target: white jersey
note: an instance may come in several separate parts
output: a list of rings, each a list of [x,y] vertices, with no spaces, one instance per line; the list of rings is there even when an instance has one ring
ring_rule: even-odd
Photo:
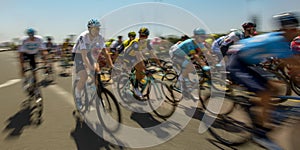
[[[34,40],[30,40],[30,38],[28,36],[23,38],[22,43],[22,44],[19,49],[18,51],[21,52],[28,54],[37,54],[39,50],[45,50],[46,48],[44,44],[43,43],[42,37],[37,35],[35,35],[34,38]]]
[[[232,32],[225,36],[223,36],[215,40],[212,45],[212,49],[216,51],[220,49],[221,46],[228,46],[228,45],[233,43],[231,42],[235,43],[241,39],[244,39],[244,35],[242,31],[237,30],[237,31]]]
[[[87,52],[92,52],[95,60],[96,58],[96,56],[100,53],[103,48],[106,48],[104,39],[100,34],[92,40],[90,39],[89,35],[89,31],[85,31],[79,35],[76,41],[76,43],[73,47],[72,52],[77,53],[81,53],[82,50],[87,50]]]
[[[213,52],[218,53],[220,53],[221,49],[220,51],[220,46],[221,46],[226,36],[222,36],[220,37],[213,42],[212,44],[212,48],[211,48]]]

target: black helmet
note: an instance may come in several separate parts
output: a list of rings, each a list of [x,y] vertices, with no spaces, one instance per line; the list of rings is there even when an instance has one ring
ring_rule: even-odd
[[[251,27],[256,27],[256,24],[251,22],[247,22],[243,24],[242,25],[242,26],[244,30]]]
[[[299,26],[299,21],[296,16],[295,14],[289,12],[287,13],[283,13],[273,16],[273,17],[277,23],[278,23],[281,28],[295,28]]]
[[[150,33],[148,29],[149,28],[144,27],[140,28],[139,33],[139,34],[144,36],[148,36]]]
[[[137,34],[133,31],[132,31],[128,33],[128,37],[135,37],[136,35]]]

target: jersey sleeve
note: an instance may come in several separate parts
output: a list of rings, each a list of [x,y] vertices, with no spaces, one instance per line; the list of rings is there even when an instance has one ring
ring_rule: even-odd
[[[84,38],[85,37],[81,36],[77,39],[77,41],[73,48],[74,52],[84,50],[82,49],[87,49],[85,43]]]
[[[149,50],[153,50],[153,48],[150,40],[148,40],[147,43],[147,49]]]
[[[19,47],[18,52],[24,52],[25,49],[24,44],[25,40],[23,38],[21,46]]]
[[[105,41],[103,37],[101,35],[100,39],[100,43],[99,43],[103,50],[104,47],[105,48],[106,48]]]
[[[37,48],[40,50],[46,50],[47,49],[45,44],[44,44],[42,39],[40,38],[38,38],[39,47]]]
[[[239,39],[239,37],[234,34],[236,33],[233,32],[231,33],[223,39],[223,41],[221,45],[222,46],[228,46],[232,43],[237,42]]]

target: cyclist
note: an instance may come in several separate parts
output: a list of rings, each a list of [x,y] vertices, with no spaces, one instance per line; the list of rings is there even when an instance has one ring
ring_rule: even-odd
[[[234,44],[238,41],[245,38],[251,37],[255,35],[256,28],[256,24],[255,24],[251,22],[246,22],[242,24],[242,28],[244,29],[244,32],[240,30],[235,29],[231,29],[230,33],[228,35],[222,36],[215,40],[212,44],[212,53],[216,54],[220,60],[226,55],[226,51],[227,53],[229,47]]]
[[[72,47],[73,47],[71,43],[70,44],[70,39],[68,38],[67,37],[63,43],[62,42],[61,51],[61,57],[65,59],[66,59],[70,56],[67,56],[72,53],[72,60],[74,60],[75,54],[76,53],[72,51]]]
[[[265,61],[267,57],[286,58],[285,61],[295,61],[290,59],[293,54],[290,48],[290,43],[297,34],[297,27],[299,26],[299,22],[293,13],[282,13],[273,17],[278,23],[280,27],[280,32],[273,32],[256,36],[252,38],[241,40],[237,45],[233,45],[228,52],[228,53],[232,54],[227,68],[230,73],[230,77],[233,81],[237,83],[245,86],[249,91],[254,92],[257,96],[261,98],[258,102],[253,99],[252,101],[262,106],[262,112],[258,115],[257,120],[254,124],[258,131],[255,135],[253,139],[258,143],[268,148],[273,149],[278,148],[278,145],[269,140],[265,133],[270,129],[266,129],[266,123],[269,119],[269,111],[271,108],[270,100],[272,95],[276,94],[277,89],[272,82],[272,81],[265,78],[262,75],[251,69],[251,66]]]
[[[184,85],[191,84],[191,83],[188,76],[191,71],[192,73],[193,65],[193,61],[195,61],[199,63],[203,68],[207,68],[208,67],[206,63],[203,59],[200,58],[200,56],[207,56],[209,55],[209,51],[205,51],[205,49],[209,48],[209,47],[205,41],[207,37],[206,31],[205,30],[200,28],[196,28],[193,32],[194,35],[193,38],[185,40],[179,44],[174,44],[176,45],[172,47],[169,52],[172,61],[175,65],[175,68],[177,72],[181,72],[181,74],[179,77],[179,81],[184,81]],[[187,89],[184,86],[183,89]],[[205,52],[206,54],[203,53]]]
[[[100,69],[98,65],[96,60],[101,51],[103,51],[107,61],[111,68],[113,66],[112,61],[105,46],[105,42],[103,37],[99,34],[100,29],[100,25],[101,26],[99,21],[95,19],[91,19],[90,21],[89,19],[87,26],[88,30],[83,32],[78,36],[76,44],[73,47],[74,52],[76,53],[75,58],[75,70],[79,78],[78,84],[76,85],[75,92],[76,105],[78,109],[82,108],[81,98],[81,94],[83,90],[86,79],[87,80],[88,76],[88,72],[91,73],[95,71],[97,72],[101,70]]]
[[[55,46],[52,41],[52,39],[49,35],[47,38],[47,43],[46,41],[45,46],[47,51],[45,53],[46,57],[44,57],[45,61],[45,65],[48,65],[46,64],[50,65],[50,68],[52,69],[48,69],[47,68],[46,73],[51,73],[53,68],[51,63],[48,62],[50,61],[46,59],[52,59],[54,58],[53,54],[54,54],[53,50],[55,50]]]
[[[300,36],[296,36],[298,37],[295,37],[291,43],[291,46],[292,50],[299,53],[300,51]]]
[[[135,39],[136,35],[137,34],[133,31],[130,31],[128,34],[128,38],[130,39],[128,39],[124,41],[123,40],[122,46],[121,44],[118,48],[119,54],[122,53],[126,46],[127,47],[131,42],[132,41]]]
[[[24,80],[25,75],[24,72],[24,60],[29,60],[30,67],[33,69],[37,68],[36,67],[36,56],[39,52],[40,50],[44,50],[46,49],[44,43],[43,45],[43,40],[41,36],[37,35],[36,34],[35,36],[36,32],[33,28],[28,28],[26,31],[27,36],[26,37],[22,39],[22,43],[18,51],[19,53],[19,58],[21,70],[21,75]],[[34,78],[37,79],[35,72],[33,72]],[[43,52],[42,54],[44,54]]]
[[[123,38],[122,36],[118,36],[117,39],[119,40],[116,40],[111,43],[110,48],[111,57],[113,61],[114,62],[118,56],[120,52],[119,51],[119,46],[121,46],[123,42],[122,38]]]
[[[291,48],[295,55],[298,59],[299,61],[300,57],[300,36],[296,36],[298,37],[295,37],[291,43]],[[289,75],[295,75],[299,76],[300,74],[300,65],[298,64],[294,65],[286,64],[287,69],[289,69]],[[300,85],[300,81],[299,78],[293,78],[293,82],[297,84],[298,85]]]
[[[141,99],[143,98],[142,94],[138,88],[141,83],[142,80],[145,76],[145,70],[146,68],[144,62],[145,59],[144,58],[143,53],[145,53],[149,52],[153,59],[154,57],[156,62],[156,63],[160,65],[161,65],[155,53],[154,52],[152,47],[150,43],[152,41],[148,40],[148,37],[150,33],[148,28],[144,27],[141,27],[139,31],[139,38],[137,38],[131,41],[127,47],[125,47],[125,59],[130,60],[129,64],[133,65],[136,70],[135,74],[136,78],[136,82],[135,80],[133,84],[134,88],[134,90],[133,91],[136,96]]]

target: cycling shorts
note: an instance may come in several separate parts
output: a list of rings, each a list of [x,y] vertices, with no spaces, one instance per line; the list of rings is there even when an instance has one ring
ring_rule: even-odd
[[[227,70],[230,72],[229,76],[231,80],[235,83],[245,86],[250,92],[255,92],[255,93],[259,92],[264,91],[267,89],[267,79],[262,76],[263,75],[259,73],[251,68],[252,67],[246,64],[246,63],[242,61],[238,55],[232,55],[229,63],[227,66]]]

